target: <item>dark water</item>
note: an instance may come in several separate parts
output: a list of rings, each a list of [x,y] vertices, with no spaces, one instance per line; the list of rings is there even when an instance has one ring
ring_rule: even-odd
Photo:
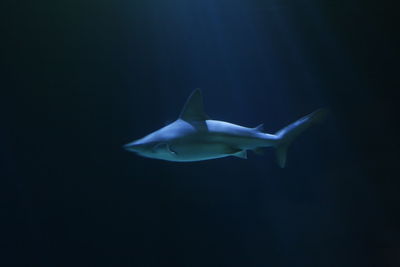
[[[382,2],[364,1],[247,1],[231,0],[177,1],[56,1],[4,4],[2,23],[7,30],[3,34],[3,72],[2,87],[15,101],[11,102],[3,97],[2,172],[1,266],[360,266],[400,266],[399,180],[396,175],[398,160],[397,122],[395,90],[399,88],[398,73],[398,37],[396,33],[394,8]],[[183,164],[141,158],[121,149],[121,145],[140,137],[176,119],[186,98],[194,88],[203,88],[206,112],[213,118],[253,127],[264,121],[266,130],[271,133],[319,107],[329,107],[332,113],[326,122],[311,129],[296,140],[289,152],[287,169],[280,169],[275,162],[273,149],[268,150],[264,156],[250,155],[248,160],[233,158]]]

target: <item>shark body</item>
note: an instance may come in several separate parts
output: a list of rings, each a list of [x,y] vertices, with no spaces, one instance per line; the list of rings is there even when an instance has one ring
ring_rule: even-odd
[[[274,134],[263,133],[263,126],[262,124],[254,128],[245,127],[223,121],[211,120],[204,111],[202,95],[200,90],[196,89],[189,97],[178,119],[170,124],[140,139],[125,145],[124,148],[130,151],[135,152],[142,156],[152,158],[170,161],[184,162],[199,161],[220,158],[229,156],[233,156],[241,158],[247,158],[247,151],[252,150],[258,152],[265,147],[275,147],[277,151],[277,158],[279,166],[284,168],[286,161],[287,148],[294,138],[314,123],[320,121],[325,115],[326,111],[322,109],[316,111],[296,121]]]

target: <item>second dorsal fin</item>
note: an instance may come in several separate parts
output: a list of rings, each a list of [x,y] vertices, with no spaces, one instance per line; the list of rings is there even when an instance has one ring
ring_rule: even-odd
[[[209,118],[204,111],[202,94],[200,89],[195,89],[189,97],[186,102],[179,117],[184,120],[187,121],[203,121],[209,119]]]
[[[262,132],[264,131],[264,124],[263,123],[259,125],[253,128],[253,129],[257,131]]]

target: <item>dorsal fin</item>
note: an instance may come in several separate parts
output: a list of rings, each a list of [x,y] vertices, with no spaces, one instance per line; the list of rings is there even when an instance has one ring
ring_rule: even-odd
[[[259,125],[258,126],[253,128],[254,130],[262,132],[264,131],[264,124],[263,123]]]
[[[180,115],[180,118],[186,121],[203,121],[209,119],[209,118],[205,113],[203,107],[203,103],[202,94],[200,89],[195,89],[191,94],[187,100],[184,106]]]

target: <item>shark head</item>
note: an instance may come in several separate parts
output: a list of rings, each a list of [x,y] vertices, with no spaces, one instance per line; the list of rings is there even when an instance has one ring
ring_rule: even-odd
[[[168,129],[164,129],[169,127],[167,126],[163,128],[149,134],[142,138],[127,144],[123,146],[127,151],[134,152],[144,157],[161,159],[170,160],[170,157],[174,157],[174,152],[171,150],[169,142],[170,139],[168,135]]]
[[[172,123],[164,127],[149,134],[142,138],[123,146],[127,151],[134,152],[144,157],[175,161],[179,155],[175,152],[176,144],[176,140],[192,134],[195,128],[193,125],[196,121],[203,121],[209,117],[204,113],[201,92],[198,88],[191,95],[188,99],[178,119]]]

